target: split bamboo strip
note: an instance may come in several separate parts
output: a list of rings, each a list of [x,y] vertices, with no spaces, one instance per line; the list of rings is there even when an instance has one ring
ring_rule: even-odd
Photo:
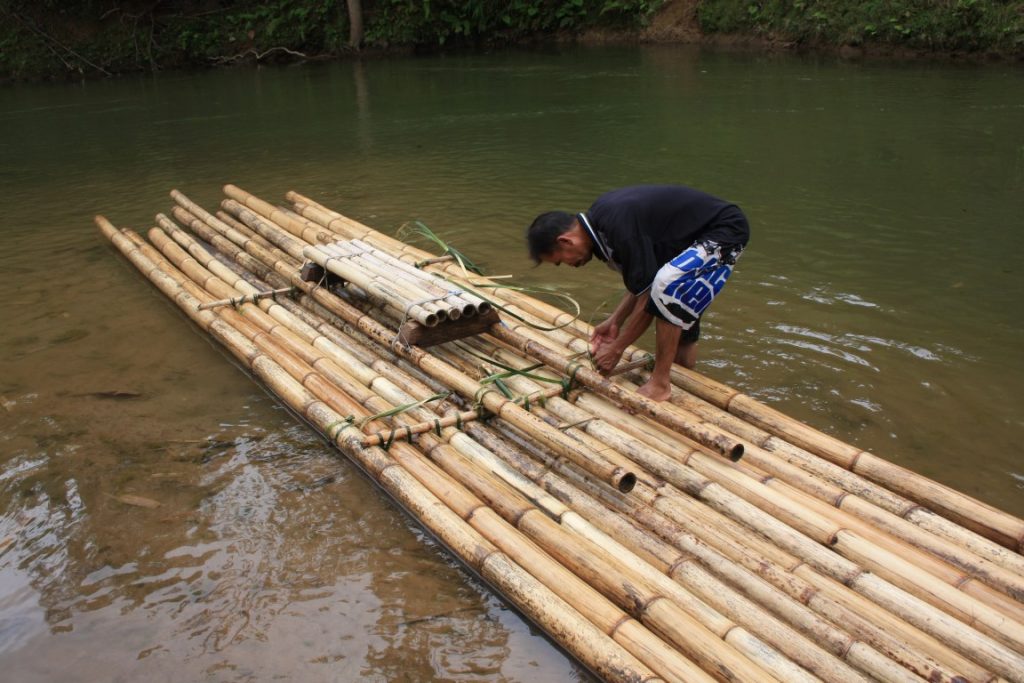
[[[200,305],[202,310],[223,306],[237,306],[243,303],[252,303],[265,298],[272,298],[281,295],[289,294],[293,292],[295,288],[289,287],[274,289],[267,291],[258,291],[251,294],[247,294],[240,297],[224,299]]]
[[[344,436],[349,427],[336,428],[339,416],[284,373],[281,367],[210,312],[197,310],[199,303],[150,261],[108,222],[98,216],[100,228],[122,253],[199,324],[227,347],[273,390],[308,420],[328,435],[406,509],[411,511],[447,547],[485,580],[499,588],[522,610],[595,671],[609,679],[643,681],[654,680],[654,673],[609,639],[564,602],[466,525],[420,483],[408,475],[385,454],[377,450],[352,448]]]

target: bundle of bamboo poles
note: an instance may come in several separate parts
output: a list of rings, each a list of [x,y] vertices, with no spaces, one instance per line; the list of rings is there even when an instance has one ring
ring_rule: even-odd
[[[452,263],[383,235],[294,192],[287,206],[273,205],[230,185],[221,209],[213,215],[175,191],[172,217],[159,215],[148,240],[97,217],[101,230],[126,257],[200,326],[238,357],[254,375],[344,452],[465,564],[598,676],[607,680],[950,681],[1024,681],[1024,521],[822,434],[697,373],[676,367],[672,401],[656,405],[635,392],[648,356],[633,348],[620,376],[602,378],[581,359],[590,328],[563,312],[511,288],[495,288]],[[411,277],[418,263],[446,291],[499,301],[505,316],[485,334],[424,349],[397,342],[396,327],[410,308],[380,305],[381,295],[398,277],[352,281],[360,291],[332,290],[301,280],[299,268],[319,253],[326,263],[379,263],[400,262]],[[269,296],[288,287],[293,296]]]
[[[433,276],[357,239],[303,247],[303,256],[347,281],[357,285],[365,292],[380,294],[387,305],[405,318],[410,318],[430,328],[444,320],[451,320],[487,313],[490,309],[490,304],[471,293],[454,286],[442,279]]]

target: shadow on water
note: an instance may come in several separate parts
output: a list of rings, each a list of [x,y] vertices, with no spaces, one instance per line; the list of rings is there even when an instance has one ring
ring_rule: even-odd
[[[211,209],[226,181],[273,199],[294,188],[388,233],[409,220],[422,220],[491,270],[530,284],[555,284],[578,296],[587,317],[621,291],[613,275],[594,267],[577,271],[532,268],[521,248],[522,229],[542,209],[583,209],[603,190],[633,182],[683,181],[739,202],[751,217],[755,236],[729,288],[709,315],[702,344],[702,370],[814,425],[1021,516],[1024,475],[1015,447],[1024,436],[1019,389],[1024,378],[1022,294],[1020,214],[1024,213],[1024,84],[1010,68],[873,64],[634,47],[411,59],[7,89],[0,105],[0,183],[8,206],[0,243],[0,463],[0,664],[20,680],[263,680],[285,675],[310,680],[590,680],[586,674],[458,567],[360,474],[284,411],[107,246],[90,223],[93,213],[145,232],[175,186]]]

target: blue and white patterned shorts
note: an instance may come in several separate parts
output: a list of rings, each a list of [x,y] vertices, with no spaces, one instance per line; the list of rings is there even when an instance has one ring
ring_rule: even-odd
[[[701,316],[716,296],[723,288],[743,250],[744,245],[722,245],[712,240],[699,240],[665,265],[657,273],[651,286],[651,299],[657,314],[686,331],[697,332]],[[689,335],[691,341],[696,341],[696,334]]]

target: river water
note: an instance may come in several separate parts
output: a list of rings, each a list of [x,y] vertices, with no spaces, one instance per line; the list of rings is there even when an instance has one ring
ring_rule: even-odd
[[[176,187],[211,209],[228,181],[274,201],[293,188],[389,234],[406,221],[421,220],[495,273],[511,273],[520,283],[558,285],[578,298],[588,319],[617,300],[622,285],[603,267],[533,269],[522,248],[522,231],[536,213],[550,209],[582,210],[605,189],[638,182],[680,182],[740,203],[754,225],[751,245],[703,328],[700,369],[824,430],[1012,512],[1024,516],[1024,400],[1024,72],[1014,66],[868,62],[704,51],[679,47],[602,47],[239,70],[0,89],[0,290],[0,669],[9,681],[263,681],[546,681],[591,680],[588,674],[462,569],[361,474],[279,406],[108,246],[91,222],[97,212],[123,226],[146,230]]]

